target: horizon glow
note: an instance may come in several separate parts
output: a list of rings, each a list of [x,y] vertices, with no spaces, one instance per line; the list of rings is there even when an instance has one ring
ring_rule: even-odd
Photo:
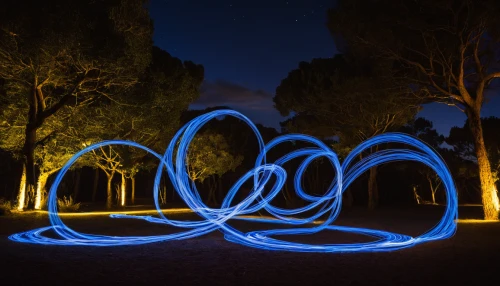
[[[44,227],[11,235],[9,239],[19,242],[48,245],[114,246],[133,245],[197,237],[216,230],[223,232],[226,240],[251,247],[272,250],[303,252],[357,252],[390,251],[409,247],[425,242],[449,238],[455,233],[458,214],[458,198],[452,177],[444,161],[436,151],[419,139],[402,133],[387,133],[370,138],[356,146],[341,165],[334,151],[316,137],[300,134],[290,134],[279,136],[265,144],[256,126],[245,116],[233,110],[217,110],[196,117],[181,128],[172,139],[165,153],[161,155],[146,147],[131,141],[118,140],[104,141],[90,145],[73,156],[58,173],[49,193],[48,200],[48,210],[51,226]],[[159,159],[160,163],[155,177],[153,195],[158,217],[123,214],[110,214],[114,218],[142,219],[149,222],[169,225],[183,229],[177,233],[161,235],[143,236],[112,236],[80,233],[70,228],[62,222],[57,210],[57,189],[66,173],[79,157],[95,149],[109,145],[124,145],[139,148],[150,153]],[[342,193],[352,182],[371,167],[390,162],[407,160],[420,162],[432,168],[440,177],[445,188],[447,203],[443,217],[435,226],[423,234],[415,237],[379,230],[333,225],[340,212],[342,204]],[[224,199],[220,208],[211,208],[203,203],[194,183],[189,177],[187,170],[187,154],[190,143],[200,128],[209,121],[220,116],[232,116],[240,119],[252,129],[258,141],[260,152],[253,168],[240,178],[231,188]],[[165,169],[177,193],[191,209],[203,219],[199,221],[185,221],[168,219],[161,210],[159,201],[160,179]],[[301,183],[302,176],[310,163],[321,156],[327,158],[335,170],[335,176],[325,194],[321,196],[307,194],[302,188]],[[378,238],[372,242],[344,244],[311,244],[286,241],[272,237],[279,235],[299,235],[310,234],[331,230],[349,232]],[[309,205],[293,209],[286,209],[271,205],[272,201],[280,192],[286,181],[287,173],[282,166],[289,161],[298,157],[305,157],[294,176],[295,193]],[[290,141],[299,141],[306,142],[314,146],[300,149],[291,152],[272,163],[266,163],[266,155],[269,150],[278,145]],[[228,225],[230,219],[290,225],[295,227],[287,229],[271,229],[243,232]],[[376,145],[389,143],[402,143],[414,149],[389,149],[375,152],[358,161],[355,160],[360,153]],[[253,178],[253,187],[248,196],[238,203],[231,203],[243,184]],[[272,218],[247,216],[260,210],[265,210]],[[308,217],[299,218],[293,217],[315,209],[316,213]],[[59,238],[52,238],[43,234],[49,230],[55,231]],[[320,223],[318,218],[327,216]],[[274,185],[269,189],[271,178]]]

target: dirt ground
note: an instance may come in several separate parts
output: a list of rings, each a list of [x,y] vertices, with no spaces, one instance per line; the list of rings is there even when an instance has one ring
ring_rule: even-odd
[[[227,242],[220,232],[189,240],[156,243],[139,246],[106,247],[45,246],[16,243],[6,238],[12,233],[48,225],[47,215],[24,214],[0,217],[0,249],[1,265],[0,270],[2,281],[10,281],[5,285],[489,285],[496,285],[500,276],[500,223],[459,223],[456,235],[448,240],[433,242],[398,251],[385,253],[334,254],[298,253],[258,250]],[[354,210],[343,212],[337,223],[341,224],[379,228],[412,235],[421,233],[436,223],[438,216],[436,210],[422,209],[386,209],[373,212]],[[68,225],[79,231],[98,234],[131,235],[157,234],[173,231],[163,226],[137,220],[113,219],[104,216],[63,217]],[[293,240],[316,243],[334,243],[366,240],[367,238],[346,234],[330,232],[310,237],[294,237]],[[461,218],[470,218],[478,215],[477,209],[460,211]],[[235,227],[250,229],[257,227],[246,222],[238,222]],[[178,217],[189,219],[190,215],[178,215]]]

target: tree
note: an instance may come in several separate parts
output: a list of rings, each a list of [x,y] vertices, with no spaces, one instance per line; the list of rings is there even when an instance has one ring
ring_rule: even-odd
[[[500,118],[491,116],[493,117],[485,117],[481,118],[481,124],[483,128],[483,135],[488,157],[492,163],[492,168],[497,174],[500,170],[500,135],[499,130],[500,122]],[[456,152],[460,154],[463,158],[477,160],[474,150],[474,141],[472,132],[470,131],[469,120],[467,120],[462,127],[452,127],[449,135],[446,139],[446,143],[452,146]]]
[[[243,162],[243,155],[234,155],[230,153],[230,147],[226,140],[222,135],[214,133],[208,131],[206,132],[195,135],[188,149],[187,161],[188,171],[191,180],[203,183],[206,179],[210,178],[213,180],[215,175],[220,177],[229,171],[233,171]],[[216,188],[215,181],[212,180],[208,196],[208,202],[217,203],[215,192]]]
[[[486,151],[489,159],[492,164],[493,178],[494,182],[498,181],[500,170],[500,135],[499,130],[500,122],[500,118],[494,117],[487,117],[485,118],[481,118],[481,125],[483,129],[483,134]],[[461,128],[456,126],[451,129],[449,135],[446,139],[446,143],[452,146],[455,152],[456,152],[464,159],[478,162],[477,154],[474,147],[474,136],[470,127],[470,121],[468,119]],[[499,200],[498,197],[494,197],[493,200],[497,207],[500,208]]]
[[[426,100],[455,106],[466,115],[470,122],[469,127],[473,136],[474,148],[480,172],[484,218],[497,220],[499,208],[495,205],[497,194],[484,140],[480,114],[488,90],[494,80],[500,77],[498,62],[499,40],[500,40],[499,23],[500,2],[492,0],[479,1],[465,0],[427,0],[407,1],[380,0],[382,1],[339,0],[335,9],[331,9],[328,14],[328,26],[340,49],[349,49],[354,54],[392,60],[399,75],[411,81],[416,93]]]
[[[58,112],[58,117],[51,116],[44,121],[44,128],[39,130],[34,152],[34,161],[37,175],[36,188],[34,194],[34,209],[41,209],[45,191],[45,186],[49,176],[58,171],[71,156],[81,148],[81,143],[74,135],[74,131],[79,129],[82,122],[77,121],[78,116],[71,113],[74,110],[70,108],[64,108]],[[4,123],[0,128],[3,136],[0,140],[0,147],[9,152],[17,159],[22,157],[22,151],[24,136],[25,125],[27,121],[25,116],[29,106],[22,104],[25,102],[21,101],[17,103],[10,103],[5,106],[0,114],[0,119]],[[22,181],[18,198],[18,209],[21,210],[25,208],[27,202],[25,193],[26,183],[26,168],[23,167]]]
[[[195,64],[189,61],[183,62],[157,47],[152,47],[152,61],[141,78],[139,83],[123,95],[120,102],[110,101],[104,101],[91,105],[92,108],[85,109],[86,113],[84,121],[88,124],[81,126],[81,140],[88,145],[102,140],[113,139],[130,140],[162,153],[179,127],[180,116],[199,95],[199,90],[204,74],[203,66]],[[106,204],[107,208],[111,208],[113,203],[112,181],[116,173],[120,173],[122,180],[119,195],[121,199],[120,204],[124,205],[127,194],[126,181],[130,178],[132,190],[131,201],[135,200],[135,176],[141,170],[147,170],[157,166],[157,162],[150,159],[145,151],[133,147],[117,146],[109,145],[93,151],[89,160],[91,165],[96,166],[107,175],[107,197]]]
[[[433,127],[432,122],[423,118],[419,117],[412,121],[408,124],[401,127],[399,131],[402,132],[407,133],[416,137],[417,137],[431,146],[439,152],[443,150],[441,146],[445,140],[444,136],[439,134]],[[426,166],[419,164],[419,167],[417,167],[418,172],[424,177],[428,184],[430,190],[431,198],[430,204],[437,204],[436,199],[436,193],[441,185],[441,181],[439,177],[433,170]],[[414,185],[414,194],[417,200],[417,203],[426,202],[418,193],[418,185]]]
[[[339,55],[330,59],[315,59],[310,63],[303,62],[299,64],[299,68],[290,72],[278,87],[274,98],[275,106],[283,116],[288,116],[292,112],[296,113],[285,125],[287,130],[295,130],[325,138],[329,137],[338,136],[343,148],[352,147],[367,139],[377,135],[397,128],[408,122],[418,112],[418,102],[409,97],[410,89],[401,84],[395,84],[397,80],[390,75],[384,62],[379,62],[367,65],[370,60],[350,59],[346,56]],[[378,203],[378,191],[376,179],[377,167],[371,167],[368,181],[369,209],[375,208]]]
[[[143,1],[128,0],[118,1],[65,1],[59,0],[37,1],[16,1],[2,1],[2,11],[0,17],[0,77],[7,87],[7,99],[11,102],[22,102],[28,106],[24,131],[23,146],[21,152],[25,160],[28,196],[30,209],[34,206],[33,194],[36,181],[35,168],[35,151],[40,130],[44,129],[46,120],[52,117],[60,117],[59,112],[65,108],[77,108],[101,99],[116,100],[115,95],[135,85],[139,76],[150,62],[152,23]]]

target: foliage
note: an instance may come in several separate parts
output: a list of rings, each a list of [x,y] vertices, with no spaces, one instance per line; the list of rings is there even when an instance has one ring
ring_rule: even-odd
[[[243,160],[243,156],[239,155],[234,155],[229,152],[229,145],[222,135],[207,132],[196,135],[193,139],[188,149],[188,154],[187,159],[189,174],[190,178],[194,181],[198,181],[202,182],[207,178],[214,175],[221,176],[227,172],[233,170],[240,165]]]
[[[498,180],[498,174],[500,174],[500,133],[498,132],[500,124],[500,118],[494,117],[486,117],[481,119],[483,130],[485,144],[489,159],[492,163],[491,166]],[[474,149],[474,142],[472,134],[469,127],[469,121],[467,120],[461,128],[456,126],[452,128],[449,135],[446,139],[446,143],[452,146],[455,152],[456,152],[465,159],[476,160]]]
[[[331,59],[315,59],[309,63],[303,62],[299,64],[299,68],[290,72],[277,89],[274,100],[276,108],[285,116],[293,112],[295,116],[282,124],[290,131],[298,131],[314,135],[325,137],[339,136],[342,143],[348,145],[353,145],[373,136],[403,125],[411,119],[418,110],[417,102],[409,97],[411,90],[398,83],[392,78],[389,70],[384,74],[381,70],[386,70],[383,64],[367,69],[362,63],[352,61],[344,56],[339,55]]]
[[[425,118],[420,117],[411,121],[407,124],[401,127],[398,131],[412,135],[417,137],[436,149],[441,147],[445,140],[444,136],[438,133],[436,129],[433,128],[433,123]]]
[[[387,59],[394,62],[400,76],[407,78],[424,92],[419,95],[424,95],[430,100],[455,105],[462,109],[475,107],[484,103],[484,90],[500,73],[495,72],[500,36],[498,28],[499,20],[497,16],[500,9],[499,1],[443,0],[436,1],[432,0],[400,1],[384,0],[380,1],[340,0],[336,9],[331,9],[328,14],[328,28],[343,50],[347,50],[354,54]]]
[[[76,139],[78,148],[105,140],[117,139],[134,141],[162,153],[168,141],[178,128],[180,115],[199,94],[199,86],[203,78],[203,67],[190,62],[183,63],[159,48],[152,47],[153,60],[141,77],[138,84],[121,95],[120,101],[104,100],[90,104],[72,117],[71,137]],[[99,148],[79,158],[79,165],[98,167],[106,173],[108,181],[108,206],[110,207],[112,198],[111,181],[116,173],[121,173],[127,178],[133,178],[139,171],[156,167],[158,162],[144,151],[133,147],[111,145]]]
[[[15,209],[15,203],[11,201],[0,198],[0,215],[3,215],[11,213],[11,211]]]
[[[153,47],[153,60],[142,78],[140,83],[123,96],[121,103],[110,101],[94,105],[86,114],[84,121],[88,123],[81,139],[87,138],[86,145],[107,139],[114,139],[131,140],[151,148],[159,152],[163,152],[165,147],[179,126],[180,116],[199,95],[199,87],[203,79],[203,67],[190,62],[182,62],[159,48]],[[153,167],[158,162],[150,163],[143,160],[146,155],[144,151],[126,147],[113,147],[114,151],[107,150],[106,153],[116,152],[122,170],[129,174],[136,173],[141,169]],[[98,158],[103,156],[99,153]]]
[[[122,93],[136,84],[140,75],[149,64],[152,29],[151,21],[143,1],[128,0],[118,1],[71,1],[53,0],[32,2],[34,1],[3,1],[0,19],[0,80],[2,84],[2,105],[6,105],[15,114],[22,114],[20,120],[24,125],[24,137],[14,136],[6,142],[15,152],[22,154],[26,163],[29,204],[34,205],[33,194],[36,180],[35,169],[36,160],[35,155],[40,138],[45,139],[40,133],[54,134],[46,121],[67,120],[66,114],[70,115],[91,103],[103,100],[117,101],[116,95]],[[2,126],[13,126],[3,119]],[[17,148],[21,141],[22,147]]]
[[[467,0],[427,0],[405,1],[379,0],[339,0],[335,9],[331,9],[328,14],[328,27],[338,43],[345,44],[343,48],[356,55],[393,61],[392,68],[397,76],[409,80],[416,94],[428,101],[440,102],[455,106],[466,114],[470,123],[469,127],[473,135],[476,157],[478,162],[484,214],[484,218],[497,220],[500,209],[491,168],[484,141],[480,117],[482,107],[486,97],[486,93],[495,79],[500,78],[500,71],[498,67],[500,44],[499,22],[500,2],[492,0],[479,1]]]
[[[417,113],[419,101],[409,95],[413,92],[404,81],[399,81],[394,77],[386,62],[369,59],[358,59],[347,55],[338,55],[330,59],[315,59],[309,63],[303,62],[299,64],[299,68],[290,72],[278,87],[274,98],[275,106],[284,116],[294,113],[292,118],[282,123],[283,127],[292,132],[301,132],[326,138],[338,136],[340,142],[335,145],[336,149],[344,152],[363,141],[379,134],[396,129],[408,122]],[[377,167],[372,167],[370,171],[368,182],[369,208],[374,208],[378,203],[378,193],[376,179]]]
[[[72,197],[71,196],[67,197],[65,195],[62,199],[60,198],[57,199],[58,209],[61,212],[73,212],[78,211],[80,207],[80,203],[75,203]]]

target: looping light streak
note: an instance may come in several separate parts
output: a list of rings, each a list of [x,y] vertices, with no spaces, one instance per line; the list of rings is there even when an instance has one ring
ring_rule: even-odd
[[[262,249],[303,252],[349,252],[390,251],[413,246],[420,243],[448,238],[456,232],[457,206],[457,195],[452,177],[442,158],[430,147],[418,139],[402,133],[388,133],[376,136],[363,142],[353,150],[341,164],[336,154],[320,140],[310,136],[299,134],[281,135],[265,145],[257,128],[247,117],[233,110],[217,110],[200,116],[190,121],[179,130],[171,141],[165,153],[161,155],[146,147],[131,141],[115,140],[100,142],[89,146],[74,155],[59,172],[50,190],[48,198],[48,210],[51,226],[14,234],[8,237],[13,241],[48,245],[72,245],[107,246],[132,245],[197,237],[216,230],[221,230],[228,241]],[[110,145],[124,145],[139,148],[153,154],[160,162],[155,178],[153,197],[159,217],[112,214],[112,218],[134,218],[181,228],[179,232],[172,234],[145,236],[113,236],[79,233],[64,224],[57,211],[57,189],[66,173],[79,157],[95,149]],[[425,233],[416,237],[379,230],[333,225],[341,210],[343,191],[357,178],[371,167],[389,162],[406,160],[421,162],[434,170],[440,177],[445,188],[447,202],[443,217],[436,225]],[[245,174],[231,187],[219,208],[211,208],[204,204],[194,183],[189,178],[186,159],[189,145],[196,133],[206,122],[220,116],[232,116],[240,119],[252,129],[258,141],[260,152],[253,168]],[[169,219],[161,211],[159,201],[160,178],[165,169],[176,191],[188,206],[203,219],[199,221],[185,221]],[[314,160],[321,157],[327,158],[335,170],[335,176],[324,195],[320,196],[308,194],[302,188],[301,179],[309,164]],[[323,231],[338,231],[349,232],[374,237],[373,241],[361,243],[341,244],[311,244],[286,241],[273,237],[280,235],[300,235],[317,233]],[[287,173],[282,166],[289,161],[298,157],[305,157],[294,176],[294,185],[296,194],[309,205],[293,209],[285,209],[273,205],[272,201],[280,192],[286,181]],[[227,224],[230,219],[250,220],[256,222],[278,223],[292,226],[292,228],[251,231],[245,233]],[[266,153],[277,145],[290,141],[302,141],[314,146],[293,151],[272,163],[266,162]],[[376,145],[389,143],[403,143],[412,149],[394,149],[378,151],[358,161],[355,160],[360,153]],[[238,203],[233,203],[233,199],[244,183],[253,179],[253,187],[248,196]],[[260,210],[265,210],[272,218],[247,216]],[[58,234],[59,238],[48,237],[43,233],[51,229]],[[305,212],[316,211],[313,215],[306,217]]]

